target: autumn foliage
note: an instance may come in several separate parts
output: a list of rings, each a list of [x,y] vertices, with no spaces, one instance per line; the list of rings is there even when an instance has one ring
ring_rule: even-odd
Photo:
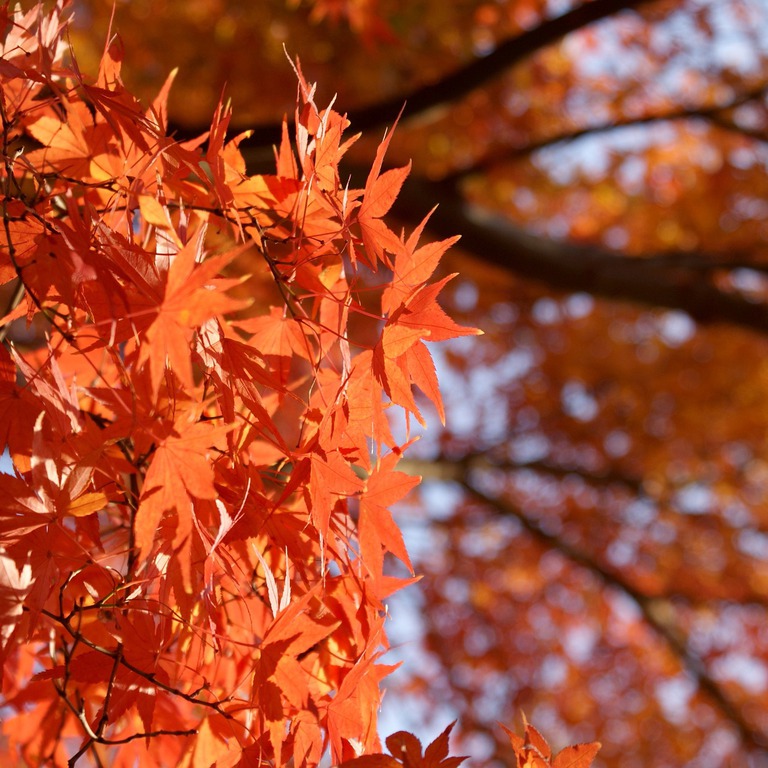
[[[168,135],[166,103],[172,77],[147,109],[122,86],[120,40],[110,38],[94,82],[65,60],[66,9],[60,3],[51,13],[2,10],[2,282],[5,292],[0,368],[3,438],[13,469],[0,477],[0,596],[4,742],[26,765],[74,765],[83,757],[98,765],[316,766],[324,753],[349,767],[453,768],[463,759],[448,756],[449,728],[425,750],[409,732],[394,733],[382,754],[376,725],[383,680],[393,667],[384,663],[386,598],[413,579],[389,572],[388,552],[412,571],[401,533],[388,510],[419,482],[396,468],[409,439],[410,418],[424,424],[414,386],[444,415],[432,358],[424,343],[478,332],[455,324],[436,303],[446,279],[429,282],[451,240],[420,244],[424,223],[408,236],[395,234],[384,220],[409,172],[407,167],[381,172],[389,137],[381,142],[363,190],[350,189],[339,179],[338,162],[355,138],[342,136],[348,121],[331,108],[319,109],[299,67],[295,137],[285,126],[273,175],[248,175],[238,147],[245,135],[226,140],[230,111],[221,104],[206,135],[183,143]],[[521,767],[549,764],[548,746],[529,726],[524,740],[511,739]],[[553,760],[555,766],[588,766],[597,746],[569,748],[579,760]],[[43,344],[12,343],[30,325]]]
[[[280,146],[284,113],[293,147],[296,77],[284,51],[298,56],[320,107],[333,102],[361,135],[337,165],[343,186],[362,191],[384,132],[398,120],[379,174],[413,163],[387,214],[362,217],[371,234],[380,224],[407,240],[435,205],[417,245],[462,236],[442,257],[432,280],[457,272],[438,297],[441,305],[460,325],[481,327],[486,333],[428,346],[439,372],[448,426],[442,430],[427,403],[428,428],[408,450],[394,469],[424,479],[394,510],[420,583],[386,598],[391,649],[378,663],[404,665],[384,680],[380,757],[401,761],[417,751],[391,753],[385,735],[406,728],[427,744],[456,718],[450,742],[476,768],[506,768],[519,758],[497,720],[512,726],[524,711],[556,751],[568,743],[601,741],[598,768],[763,766],[768,760],[768,367],[768,3],[757,0],[416,0],[205,0],[79,0],[67,35],[83,73],[97,73],[110,26],[126,41],[123,84],[148,106],[170,70],[180,67],[167,99],[168,134],[191,147],[208,129],[222,92],[234,105],[226,137],[253,130],[237,147],[249,175],[275,176],[274,146]],[[246,280],[225,290],[230,299],[252,303],[226,316],[233,321],[254,323],[274,310],[281,317],[285,301],[258,244],[235,255],[222,277]],[[348,313],[350,352],[376,347],[389,269],[361,266],[356,274],[361,311]],[[25,346],[58,334],[37,310],[29,327],[22,316],[7,333],[17,352],[34,367],[42,353]],[[285,401],[273,421],[290,446],[298,444],[299,400]],[[279,269],[294,244],[263,220],[266,249]],[[209,225],[206,254],[227,253],[239,241]],[[387,576],[408,577],[408,568],[384,552]],[[393,438],[408,443],[398,408],[391,408]],[[15,304],[13,278],[0,297],[0,314]],[[27,133],[21,163],[43,144]],[[267,464],[283,483],[295,466]],[[278,606],[285,581],[279,569],[273,573]],[[367,251],[359,223],[352,226],[360,251]],[[63,227],[63,211],[57,202],[52,218]],[[98,745],[107,763],[118,750]],[[354,497],[348,508],[359,523],[360,508]],[[397,256],[373,233],[391,262]],[[26,194],[45,185],[29,179]]]
[[[244,136],[226,137],[231,112],[221,104],[206,135],[182,144],[167,134],[166,100],[172,77],[147,109],[122,86],[120,39],[109,39],[95,81],[65,61],[66,10],[61,3],[50,13],[2,10],[2,231],[3,337],[11,340],[31,322],[43,344],[25,348],[11,342],[0,349],[2,436],[14,468],[0,478],[0,597],[4,743],[28,765],[74,765],[81,757],[114,765],[316,765],[327,748],[335,764],[380,751],[377,722],[382,680],[393,669],[384,662],[386,597],[412,580],[402,569],[393,576],[385,562],[388,552],[411,570],[403,539],[388,510],[419,481],[396,468],[409,439],[409,419],[423,421],[414,386],[443,414],[434,366],[425,343],[478,332],[458,326],[436,304],[445,280],[429,281],[451,240],[420,245],[421,227],[406,236],[394,233],[384,220],[409,169],[381,170],[389,138],[383,139],[363,190],[348,188],[339,177],[338,162],[351,143],[342,114],[319,107],[299,68],[294,137],[285,128],[273,175],[248,175],[238,147]],[[410,756],[404,765],[434,765],[447,754],[447,734],[420,762]]]

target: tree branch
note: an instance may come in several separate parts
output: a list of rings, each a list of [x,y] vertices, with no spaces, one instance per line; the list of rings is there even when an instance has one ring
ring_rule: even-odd
[[[544,479],[557,482],[573,478],[600,492],[609,489],[620,489],[637,500],[645,500],[659,508],[660,519],[673,522],[675,526],[684,521],[677,531],[685,538],[689,516],[680,513],[670,499],[646,493],[642,477],[623,474],[615,470],[591,471],[582,467],[560,465],[548,459],[518,462],[513,460],[494,458],[494,450],[501,446],[492,446],[454,458],[440,454],[432,459],[404,458],[398,463],[398,470],[408,474],[421,476],[422,480],[455,483],[462,486],[473,473],[482,472],[509,473],[510,480],[519,472],[531,472]],[[764,611],[768,607],[768,597],[747,583],[741,583],[739,588],[722,597],[710,599],[701,593],[682,588],[672,579],[666,589],[666,599],[681,599],[694,608],[709,604],[711,599],[720,599],[742,606],[752,606]],[[709,530],[716,530],[724,542],[739,537],[768,537],[768,527],[757,524],[738,524],[721,513],[713,511],[696,515],[696,526]],[[741,566],[750,568],[748,557]]]
[[[725,262],[711,254],[705,256],[692,253],[628,256],[596,246],[558,241],[528,232],[505,217],[464,200],[458,185],[449,179],[436,181],[411,176],[403,186],[391,210],[393,216],[414,227],[421,223],[428,210],[427,205],[437,206],[429,221],[428,229],[434,236],[446,238],[461,234],[460,248],[482,261],[497,265],[522,278],[538,281],[556,290],[567,292],[584,292],[605,299],[684,311],[699,324],[729,324],[742,327],[764,335],[768,334],[768,306],[718,288],[707,279],[706,272],[744,268],[762,272],[768,271],[768,265],[749,262],[747,258]],[[250,173],[272,173],[274,161],[265,162],[250,149],[243,152]],[[346,165],[342,171],[353,177],[353,186],[365,178],[365,168]]]
[[[730,269],[741,266],[763,271],[763,265],[713,264],[711,260],[684,254],[678,259],[629,257],[598,247],[555,241],[527,232],[501,216],[491,213],[464,201],[457,183],[459,177],[483,168],[476,165],[440,182],[411,178],[403,188],[392,210],[394,215],[415,226],[426,212],[424,201],[440,204],[430,222],[430,231],[441,237],[462,234],[461,247],[483,261],[493,263],[526,279],[537,280],[559,291],[586,292],[603,298],[682,310],[699,323],[727,323],[768,334],[768,307],[740,295],[720,290],[702,275],[703,270]],[[543,21],[540,25],[500,44],[490,55],[475,60],[437,82],[416,89],[408,95],[382,101],[349,113],[354,129],[365,131],[375,126],[393,123],[406,99],[404,118],[415,116],[437,106],[453,102],[486,83],[532,53],[585,26],[624,11],[631,10],[652,0],[592,0],[557,18]],[[273,173],[272,146],[280,141],[281,123],[258,125],[241,145],[250,173]],[[627,125],[698,116],[717,122],[722,112],[765,93],[765,83],[738,95],[730,104],[683,110],[631,120]],[[619,122],[579,129],[535,142],[519,150],[523,154],[591,133],[610,130],[625,123]],[[177,138],[193,134],[179,128]]]
[[[489,496],[465,477],[460,484],[466,492],[480,502],[493,508],[501,515],[514,517],[530,535],[546,547],[560,552],[564,557],[595,575],[603,583],[628,597],[637,605],[646,623],[666,644],[670,651],[720,712],[736,729],[742,742],[751,748],[765,755],[768,750],[768,736],[752,727],[714,679],[709,674],[702,660],[688,649],[686,639],[680,629],[669,616],[669,601],[648,597],[638,590],[618,573],[606,569],[588,554],[572,546],[557,535],[546,532],[533,520],[529,518],[517,507],[506,500]]]
[[[558,17],[544,20],[537,26],[499,44],[490,54],[473,60],[434,83],[427,84],[405,93],[350,111],[347,115],[356,131],[368,131],[376,127],[391,125],[403,109],[403,119],[409,119],[436,107],[455,102],[489,82],[532,54],[591,24],[648,3],[653,0],[591,0]],[[242,144],[253,149],[257,147],[270,147],[279,143],[282,127],[280,122],[261,124],[252,129],[251,136]],[[175,128],[177,138],[183,139],[198,135],[198,130]]]
[[[768,91],[768,84],[764,82],[736,95],[726,104],[686,107],[679,106],[663,112],[636,117],[623,116],[611,121],[578,127],[568,131],[563,131],[515,146],[504,148],[495,147],[493,151],[469,165],[443,177],[442,181],[452,183],[471,175],[485,172],[501,163],[512,161],[528,156],[538,151],[560,144],[572,142],[585,137],[608,133],[618,128],[631,127],[695,119],[705,120],[727,131],[741,134],[759,141],[766,141],[766,131],[746,130],[724,116],[727,112],[754,100],[765,96]]]
[[[454,186],[412,178],[403,187],[392,209],[394,215],[410,223],[418,223],[426,212],[424,201],[439,205],[429,222],[430,231],[441,238],[461,234],[460,247],[484,261],[498,265],[524,278],[540,281],[555,289],[570,292],[584,292],[607,299],[682,310],[699,323],[729,323],[765,334],[768,330],[768,306],[719,289],[702,277],[702,266],[707,261],[700,259],[698,268],[641,257],[625,256],[599,247],[551,240],[525,231],[504,217],[464,201]]]
[[[729,118],[720,112],[706,117],[712,124],[730,133],[738,134],[759,143],[764,145],[768,143],[768,130],[764,129],[755,129],[740,125],[734,120]]]
[[[534,472],[555,479],[564,479],[570,476],[579,478],[592,487],[599,488],[621,487],[635,496],[645,496],[641,478],[624,475],[614,471],[599,473],[589,471],[580,467],[561,466],[546,460],[540,460],[516,462],[508,459],[498,460],[492,457],[493,447],[483,451],[467,454],[457,459],[439,456],[434,459],[422,459],[406,457],[398,461],[398,470],[430,480],[462,482],[469,472],[475,471]]]

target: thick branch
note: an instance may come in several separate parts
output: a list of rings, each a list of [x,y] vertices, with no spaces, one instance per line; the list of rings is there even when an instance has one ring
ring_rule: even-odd
[[[405,104],[402,118],[407,119],[421,114],[436,107],[455,102],[487,83],[530,55],[560,40],[567,35],[603,19],[648,3],[651,0],[592,0],[558,17],[545,20],[535,28],[528,30],[500,44],[488,55],[475,59],[436,82],[422,86],[410,92],[401,94],[349,112],[348,116],[355,131],[367,131],[375,127],[392,125]],[[251,147],[269,147],[279,143],[281,132],[280,122],[256,126],[246,144]],[[198,134],[202,131],[177,130],[177,135],[181,138]]]
[[[747,268],[763,272],[767,267],[744,258],[726,262],[697,254],[629,256],[602,248],[553,240],[527,231],[502,216],[465,201],[457,185],[448,180],[436,181],[411,176],[404,185],[391,210],[393,216],[412,226],[419,225],[431,206],[438,205],[429,222],[429,230],[434,236],[446,238],[461,234],[460,247],[480,260],[499,266],[522,278],[535,280],[563,292],[583,292],[606,299],[684,311],[699,324],[726,323],[768,335],[768,306],[717,288],[708,279],[706,272]],[[250,173],[274,173],[274,160],[262,164],[253,152],[246,151],[245,155]],[[360,185],[367,172],[362,168],[345,166],[345,173],[351,173],[354,185]]]
[[[703,276],[701,268],[670,264],[665,261],[626,256],[596,247],[556,241],[527,232],[505,218],[464,201],[455,186],[411,178],[404,186],[393,208],[393,214],[408,222],[418,223],[426,212],[425,200],[439,206],[430,220],[430,231],[443,238],[461,233],[460,247],[483,260],[500,266],[524,278],[541,281],[555,289],[570,292],[583,292],[609,299],[683,310],[699,323],[729,323],[763,333],[768,332],[768,307],[718,289]]]
[[[504,217],[465,201],[456,183],[411,177],[403,186],[391,210],[393,216],[412,226],[419,225],[431,206],[438,205],[429,221],[429,230],[435,236],[446,238],[461,234],[460,247],[480,260],[497,265],[525,279],[537,280],[554,289],[567,292],[584,292],[606,299],[680,310],[701,324],[727,323],[768,335],[768,306],[717,288],[707,278],[707,272],[744,268],[765,271],[765,265],[751,263],[745,258],[735,262],[713,261],[712,255],[704,256],[694,254],[639,256],[627,256],[603,248],[558,241],[528,232]],[[274,160],[264,163],[252,151],[245,151],[249,173],[274,173]],[[361,185],[366,173],[364,168],[345,166],[344,172],[352,174],[353,185]]]
[[[592,0],[561,16],[543,21],[540,25],[502,43],[486,56],[476,59],[437,82],[423,86],[406,95],[401,95],[349,114],[355,129],[365,131],[375,126],[388,125],[393,122],[406,101],[404,118],[408,118],[436,107],[455,102],[487,83],[527,57],[560,40],[568,34],[625,10],[629,10],[648,2],[648,0]]]
[[[721,112],[708,117],[711,123],[730,133],[739,134],[745,137],[764,144],[768,143],[768,129],[750,128],[746,126],[738,124],[735,120],[729,118]]]

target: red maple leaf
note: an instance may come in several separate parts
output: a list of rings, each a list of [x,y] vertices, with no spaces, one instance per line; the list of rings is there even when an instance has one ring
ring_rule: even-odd
[[[233,425],[215,426],[210,422],[193,421],[194,414],[182,413],[174,423],[160,423],[154,430],[157,441],[157,447],[146,474],[135,522],[136,545],[144,558],[152,548],[156,538],[158,526],[165,513],[175,510],[178,516],[176,540],[181,539],[191,528],[191,509],[194,499],[216,499],[217,493],[214,483],[213,446],[231,429]]]
[[[241,281],[216,277],[223,267],[230,262],[241,252],[241,248],[204,259],[203,244],[204,229],[175,254],[168,273],[164,294],[155,319],[146,331],[145,342],[140,346],[138,364],[149,363],[153,395],[157,396],[166,367],[174,372],[185,388],[193,388],[191,340],[196,330],[209,318],[246,307],[249,302],[228,297],[223,290]]]
[[[396,454],[392,453],[384,457],[365,482],[365,487],[360,497],[359,537],[361,558],[372,575],[375,587],[379,587],[383,574],[384,552],[389,551],[404,563],[413,574],[413,570],[400,529],[392,518],[389,508],[404,497],[420,482],[421,478],[392,470],[399,458]]]

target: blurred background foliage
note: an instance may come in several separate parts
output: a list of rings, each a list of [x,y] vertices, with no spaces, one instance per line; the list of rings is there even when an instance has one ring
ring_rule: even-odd
[[[318,104],[335,101],[364,135],[348,157],[347,172],[358,185],[384,130],[407,103],[387,162],[414,166],[395,213],[409,230],[435,205],[430,237],[463,234],[445,268],[459,273],[446,302],[460,321],[485,328],[485,337],[461,339],[437,352],[448,411],[447,429],[427,431],[408,463],[425,478],[421,491],[400,514],[423,582],[392,605],[394,638],[409,641],[399,652],[410,661],[390,686],[390,722],[439,729],[456,715],[473,766],[504,766],[510,758],[495,721],[512,722],[521,709],[552,742],[603,741],[599,766],[768,766],[768,182],[768,2],[764,0],[591,0],[117,0],[111,27],[125,42],[125,82],[149,100],[174,66],[180,68],[170,101],[171,118],[180,138],[204,132],[221,93],[232,99],[236,128],[257,127],[247,144],[251,171],[267,171],[280,119],[294,110],[296,81],[287,56],[298,57],[309,80],[318,81]],[[113,12],[113,0],[76,0],[72,43],[84,71],[95,72]]]

